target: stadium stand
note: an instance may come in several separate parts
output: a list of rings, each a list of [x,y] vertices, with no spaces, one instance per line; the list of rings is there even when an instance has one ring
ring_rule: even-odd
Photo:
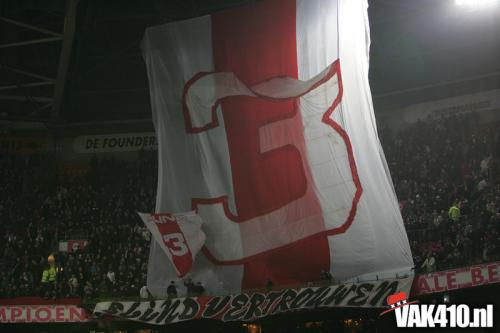
[[[142,152],[134,163],[126,163],[108,158],[92,160],[88,174],[83,177],[57,177],[55,156],[43,155],[24,156],[6,155],[1,158],[2,179],[8,180],[2,186],[2,192],[8,194],[2,197],[0,213],[3,226],[1,248],[3,268],[1,274],[0,292],[2,297],[31,296],[46,296],[41,289],[42,272],[47,264],[47,256],[58,249],[58,240],[74,238],[88,240],[86,247],[74,252],[57,252],[57,297],[92,296],[104,294],[138,295],[139,289],[144,285],[150,236],[140,224],[135,211],[152,211],[154,204],[156,166],[153,153]]]
[[[476,263],[498,260],[500,252],[499,244],[500,218],[499,147],[499,128],[496,124],[480,125],[477,115],[470,114],[437,119],[428,119],[417,123],[397,133],[386,130],[382,131],[381,138],[393,179],[411,246],[416,269],[427,272]],[[434,264],[429,267],[428,262],[433,258]]]
[[[139,290],[145,284],[150,235],[137,216],[135,211],[150,212],[154,210],[157,164],[155,151],[141,151],[135,161],[126,162],[107,157],[93,158],[86,174],[67,175],[57,172],[59,165],[57,156],[49,154],[20,155],[4,154],[0,159],[1,188],[0,217],[2,225],[1,245],[0,298],[35,296],[64,298],[68,297],[139,296]],[[427,272],[500,259],[500,192],[499,171],[500,131],[495,124],[481,125],[477,116],[473,114],[421,121],[395,132],[381,126],[380,135],[399,200],[404,221],[410,241],[417,272]],[[47,257],[54,252],[56,258],[57,278],[57,290],[47,292],[42,283],[43,270],[47,268]],[[73,252],[58,251],[59,241],[69,239],[87,240],[86,246]]]

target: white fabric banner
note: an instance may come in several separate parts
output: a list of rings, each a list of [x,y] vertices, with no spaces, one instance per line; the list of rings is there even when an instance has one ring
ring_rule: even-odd
[[[369,275],[383,277],[409,271],[413,266],[410,249],[384,156],[377,135],[368,82],[369,36],[366,1],[306,0],[266,0],[206,16],[147,29],[142,44],[149,77],[154,120],[159,146],[159,173],[156,211],[177,212],[195,209],[203,220],[207,241],[192,268],[193,280],[202,282],[210,293],[238,292],[242,289],[263,287],[269,279],[276,285],[298,284],[319,279],[321,271],[329,271],[337,280]],[[154,295],[161,296],[165,285],[176,274],[157,242],[152,242],[148,275],[148,286]]]
[[[202,223],[200,216],[194,212],[186,212],[188,213],[168,214],[170,213],[152,214],[138,213],[144,223],[151,233],[156,244],[161,248],[175,269],[178,276],[183,277],[190,272],[193,263],[197,254],[205,243],[206,237],[204,233],[201,229]]]

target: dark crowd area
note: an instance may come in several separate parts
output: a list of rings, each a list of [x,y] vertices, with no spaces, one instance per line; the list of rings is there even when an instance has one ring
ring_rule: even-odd
[[[478,114],[469,114],[437,119],[430,118],[397,132],[386,130],[381,130],[381,139],[393,180],[411,247],[417,272],[429,272],[484,262],[500,260],[500,171],[499,167],[500,137],[500,124],[480,124]]]
[[[86,172],[73,174],[61,171],[61,164],[56,155],[44,154],[21,155],[3,154],[0,159],[0,193],[0,220],[2,224],[0,239],[0,298],[31,296],[59,298],[72,297],[92,298],[110,296],[146,296],[143,289],[146,278],[150,235],[135,212],[152,212],[154,208],[157,172],[156,151],[138,152],[137,159],[128,162],[106,157],[94,157]],[[428,272],[500,259],[500,174],[499,169],[500,133],[497,124],[481,125],[477,114],[420,121],[396,132],[382,127],[379,133],[394,183],[413,254],[416,272]],[[69,252],[59,249],[60,240],[87,240],[86,245]]]
[[[140,289],[145,283],[149,250],[150,234],[140,221],[136,211],[151,212],[154,207],[156,187],[156,156],[154,152],[141,152],[135,162],[124,162],[108,158],[99,159],[93,158],[85,175],[59,172],[55,156],[41,155],[20,156],[12,155],[3,156],[0,161],[2,182],[0,190],[3,194],[0,203],[0,216],[2,227],[0,250],[2,269],[0,273],[0,296],[9,298],[20,296],[69,297],[112,295],[137,296]],[[87,245],[73,252],[59,251],[59,240],[87,240]],[[52,274],[47,259],[53,253],[55,261]]]

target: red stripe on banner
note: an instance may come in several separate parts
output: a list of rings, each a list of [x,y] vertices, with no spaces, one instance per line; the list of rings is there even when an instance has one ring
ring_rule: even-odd
[[[276,210],[304,196],[308,185],[303,163],[307,163],[296,146],[289,145],[261,154],[260,147],[259,128],[269,123],[297,117],[294,101],[285,101],[275,102],[244,96],[223,100],[221,104],[227,136],[230,157],[237,214],[241,223]],[[298,77],[296,42],[296,10],[295,1],[285,0],[267,0],[227,11],[220,12],[212,15],[212,34],[214,54],[215,71],[231,71],[248,86],[278,76]],[[264,287],[268,278],[272,280],[274,284],[279,285],[317,280],[322,270],[328,271],[330,264],[328,240],[326,234],[319,237],[309,238],[269,252],[245,263],[242,288],[255,288]],[[314,197],[307,201],[309,208],[322,214],[318,199]],[[303,133],[302,122],[294,122],[294,128],[288,128],[295,133]],[[306,146],[302,139],[302,147]]]
[[[221,101],[231,163],[236,207],[240,222],[270,213],[303,196],[305,192],[307,184],[300,154],[294,146],[284,146],[264,154],[260,154],[259,128],[269,123],[292,118],[296,115],[294,101],[272,102],[248,96],[238,96]],[[212,28],[215,68],[217,72],[232,71],[241,80],[249,86],[275,76],[289,76],[297,79],[296,43],[295,38],[295,10],[294,1],[271,0],[216,14],[212,18]]]
[[[357,171],[357,167],[354,159],[354,155],[351,142],[347,133],[339,124],[332,119],[332,114],[340,103],[343,95],[343,83],[339,60],[337,60],[334,65],[334,69],[338,76],[339,88],[339,92],[337,97],[334,101],[332,105],[322,117],[322,121],[332,127],[342,138],[346,146],[351,173],[356,190],[355,194],[352,200],[351,208],[347,219],[341,226],[328,231],[327,230],[328,235],[334,235],[343,233],[351,226],[357,211],[357,207],[363,191]]]

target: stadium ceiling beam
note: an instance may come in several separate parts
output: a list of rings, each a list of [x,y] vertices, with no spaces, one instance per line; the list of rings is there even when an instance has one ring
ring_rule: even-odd
[[[385,11],[390,8],[393,8],[397,10],[397,13],[391,13],[391,15],[381,15],[370,19],[370,25],[378,23],[382,23],[396,21],[407,20],[409,16],[413,18],[428,15],[426,11],[421,9],[419,6],[412,5],[410,1],[404,2],[397,0],[387,1],[389,0],[379,0],[371,2],[370,7],[375,7],[380,9],[380,7],[385,7],[384,10]]]
[[[0,95],[0,100],[20,101],[31,101],[43,103],[49,103],[53,101],[53,98],[49,97],[44,97],[26,96],[6,95]]]
[[[36,78],[42,80],[51,82],[55,82],[55,79],[42,75],[28,71],[19,69],[4,65],[0,64],[0,69],[4,69],[9,71],[13,73],[24,75],[29,77]]]
[[[54,85],[54,82],[50,81],[42,81],[40,82],[36,82],[26,83],[16,84],[12,85],[0,86],[0,91],[5,90],[21,88],[30,87],[34,87],[50,85]]]
[[[41,106],[40,107],[37,111],[36,113],[38,113],[52,106],[52,102],[47,102],[45,105]]]
[[[2,21],[16,25],[25,28],[42,33],[48,35],[58,37],[62,37],[62,34],[49,30],[29,24],[28,24],[15,20],[1,16],[0,17],[0,21]]]
[[[48,38],[43,38],[25,41],[5,44],[0,44],[0,49],[2,48],[6,48],[23,46],[51,42],[58,41],[62,40],[62,37],[46,37]]]
[[[378,0],[379,5],[380,3],[387,6],[391,6],[397,8],[399,8],[405,10],[414,10],[419,8],[419,6],[418,5],[414,5],[411,1],[406,2],[398,0]]]
[[[79,1],[80,0],[68,0],[64,24],[64,33],[60,56],[59,63],[55,87],[54,100],[52,105],[51,118],[56,119],[59,117],[61,108],[68,69],[71,58],[71,53],[75,30],[76,17],[76,13]]]
[[[377,99],[394,96],[403,94],[422,90],[426,89],[452,85],[453,84],[461,83],[475,80],[484,79],[492,77],[500,76],[500,71],[496,71],[490,73],[462,78],[454,80],[444,81],[426,85],[416,87],[412,88],[398,90],[386,92],[384,93],[374,94],[371,96],[375,99]]]

